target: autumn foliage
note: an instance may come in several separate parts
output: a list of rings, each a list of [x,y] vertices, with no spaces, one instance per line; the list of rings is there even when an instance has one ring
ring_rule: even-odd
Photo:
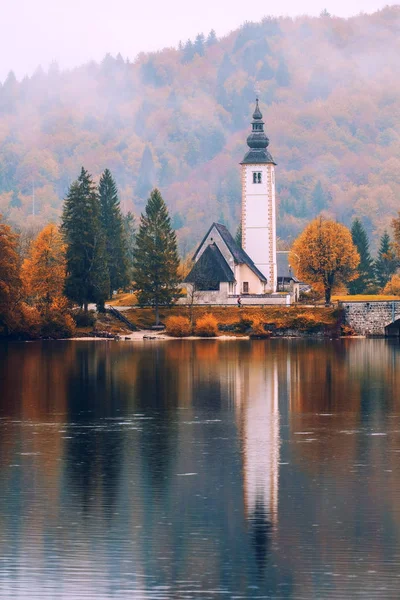
[[[202,337],[214,337],[218,335],[218,321],[211,313],[207,313],[196,321],[194,331],[195,334]]]
[[[44,308],[49,307],[53,301],[59,299],[63,294],[66,270],[65,251],[65,245],[61,234],[58,228],[55,224],[49,224],[41,231],[31,246],[29,257],[23,263],[21,271],[22,282],[27,296]]]
[[[182,316],[170,316],[166,322],[166,333],[173,337],[185,337],[191,335],[192,329],[189,318]]]
[[[310,223],[295,241],[290,252],[289,261],[294,268],[296,274],[299,279],[315,286],[321,286],[324,291],[326,304],[330,303],[333,289],[352,280],[357,277],[357,268],[360,258],[352,239],[350,231],[343,225],[334,221],[319,217]]]
[[[241,194],[240,173],[237,163],[243,158],[255,97],[254,89],[258,88],[272,155],[277,162],[278,235],[285,240],[294,239],[310,220],[324,210],[348,226],[357,214],[372,234],[372,250],[399,208],[400,134],[398,55],[400,7],[388,6],[372,14],[361,14],[347,19],[336,17],[266,18],[257,23],[250,22],[213,43],[186,44],[182,49],[168,48],[156,53],[141,53],[134,62],[108,55],[102,60],[61,72],[54,64],[47,73],[40,70],[19,82],[11,72],[0,89],[0,209],[13,224],[46,223],[59,217],[65,183],[71,181],[83,163],[97,180],[108,165],[120,189],[123,211],[131,210],[138,218],[143,209],[149,190],[156,185],[162,190],[184,254],[192,249],[213,221],[223,218],[233,233],[239,223]],[[32,178],[35,182],[35,217],[32,213]]]
[[[0,214],[0,332],[9,333],[14,327],[20,316],[18,305],[20,298],[21,285],[19,269],[19,259],[17,251],[17,247],[18,239],[9,226],[2,222]]]
[[[383,290],[383,293],[389,295],[400,296],[400,275],[396,274],[394,275],[393,275],[391,279],[386,285]]]

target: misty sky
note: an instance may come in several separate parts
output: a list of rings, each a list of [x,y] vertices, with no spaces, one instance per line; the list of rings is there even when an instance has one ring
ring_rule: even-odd
[[[126,0],[1,0],[0,81],[4,80],[9,70],[13,69],[19,80],[26,74],[31,74],[40,64],[46,69],[51,61],[56,60],[62,69],[76,66],[93,59],[99,62],[108,51],[114,55],[119,52],[132,60],[141,51],[151,51],[161,49],[166,46],[176,46],[180,40],[184,41],[189,37],[193,39],[198,32],[207,34],[212,27],[220,37],[247,21],[256,21],[267,15],[287,15],[294,16],[303,13],[318,15],[325,8],[334,15],[347,17],[361,12],[372,12],[392,2],[376,0],[304,0],[300,3],[295,0],[279,0],[279,2],[231,0]]]

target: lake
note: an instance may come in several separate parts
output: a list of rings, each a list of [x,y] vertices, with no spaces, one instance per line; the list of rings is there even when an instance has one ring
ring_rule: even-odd
[[[215,599],[305,599],[400,598],[400,347],[398,341],[353,339],[332,341],[288,340],[201,340],[125,342],[95,341],[0,343],[0,599]]]

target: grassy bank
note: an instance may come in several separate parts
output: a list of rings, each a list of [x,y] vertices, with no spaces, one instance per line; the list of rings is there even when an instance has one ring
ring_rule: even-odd
[[[215,307],[199,306],[193,308],[193,318],[195,322],[201,317],[208,313],[216,318],[220,331],[245,333],[253,322],[262,322],[267,329],[273,331],[296,330],[302,332],[315,332],[319,331],[332,334],[338,330],[340,326],[341,313],[336,309],[322,307],[312,308],[298,306],[260,307]],[[150,308],[133,308],[123,312],[128,319],[140,329],[148,329],[154,322],[154,310]],[[161,321],[165,323],[169,316],[190,316],[189,308],[184,306],[175,306],[170,308],[161,308],[160,313]]]

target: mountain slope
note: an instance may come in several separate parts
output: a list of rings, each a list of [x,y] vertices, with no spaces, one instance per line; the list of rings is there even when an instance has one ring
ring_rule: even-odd
[[[140,214],[151,186],[158,184],[170,208],[183,252],[190,251],[212,220],[224,221],[234,232],[240,215],[240,161],[246,150],[246,139],[257,89],[270,143],[269,149],[277,163],[278,235],[286,240],[294,237],[307,221],[323,210],[348,224],[356,213],[376,240],[400,206],[400,84],[398,78],[400,42],[400,7],[389,7],[371,15],[361,15],[346,20],[333,17],[264,19],[261,23],[249,23],[218,42],[211,34],[207,41],[200,36],[180,49],[166,49],[156,54],[140,55],[133,64],[107,55],[101,64],[91,63],[73,70],[60,72],[54,64],[46,74],[40,71],[18,83],[11,73],[0,90],[0,210],[13,224],[42,223],[57,217],[69,184],[76,178],[83,164],[96,178],[108,166],[119,184],[124,209]],[[33,187],[35,198],[35,216],[31,216]]]

